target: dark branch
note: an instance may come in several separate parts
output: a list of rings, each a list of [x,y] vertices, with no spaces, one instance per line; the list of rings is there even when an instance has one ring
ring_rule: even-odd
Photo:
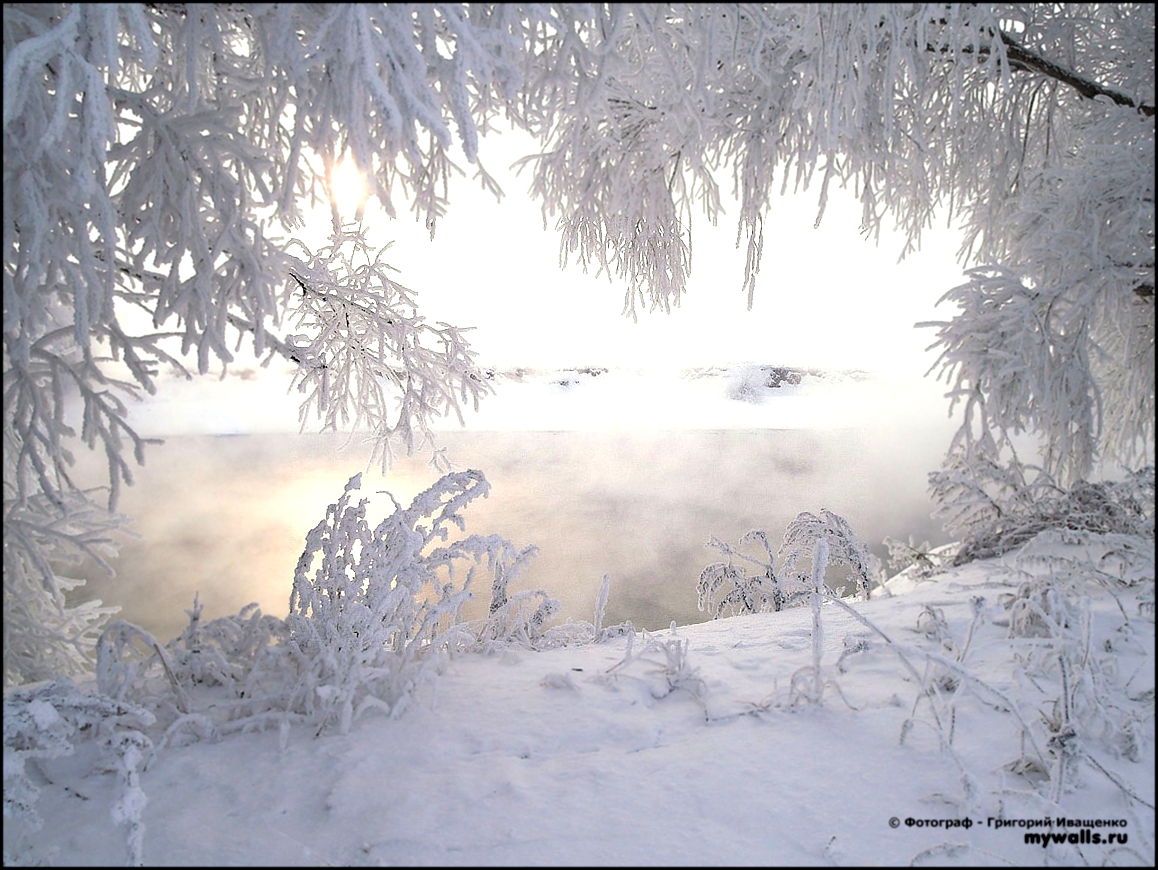
[[[1076,90],[1084,97],[1092,99],[1098,96],[1107,96],[1120,105],[1136,109],[1148,118],[1155,115],[1155,106],[1137,102],[1121,92],[1091,80],[1042,57],[1024,47],[1003,30],[998,34],[1006,48],[1006,59],[1010,69],[1020,72],[1035,72],[1068,85]],[[947,56],[951,51],[946,47],[938,47],[928,43],[927,49]],[[975,53],[982,60],[990,55],[990,48],[981,45]],[[959,50],[964,54],[973,54],[973,48],[965,47]],[[948,23],[941,19],[940,24]]]
[[[1078,91],[1081,95],[1089,99],[1099,96],[1107,96],[1117,104],[1135,109],[1148,117],[1154,117],[1155,106],[1139,103],[1122,93],[1081,76],[1037,55],[1023,47],[1004,31],[999,36],[1006,47],[1007,58],[1015,67],[1038,73],[1066,84]]]
[[[314,291],[306,285],[304,281],[294,272],[290,269],[289,274],[297,283],[305,294],[313,293]]]

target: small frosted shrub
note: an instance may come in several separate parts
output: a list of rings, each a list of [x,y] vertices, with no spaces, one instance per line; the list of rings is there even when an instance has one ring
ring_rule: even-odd
[[[658,643],[657,650],[664,655],[661,673],[667,688],[658,694],[653,689],[653,696],[662,698],[675,691],[682,690],[689,693],[698,700],[702,700],[707,691],[707,684],[699,675],[698,668],[691,666],[688,659],[689,640],[673,638],[665,642]]]
[[[1009,608],[1009,637],[1038,637],[1047,638],[1064,636],[1073,615],[1073,602],[1069,600],[1060,584],[1050,577],[1040,577],[1020,583],[1016,594],[1003,596],[1003,603]]]
[[[950,533],[960,537],[961,542],[952,564],[956,566],[978,559],[998,556],[1026,543],[1045,530],[1062,530],[1079,533],[1136,535],[1153,539],[1155,494],[1154,469],[1152,465],[1133,472],[1120,482],[1078,482],[1066,490],[1044,470],[1012,459],[1004,466],[986,456],[956,456],[947,461],[944,469],[929,475],[931,495],[936,506],[935,514]]]
[[[366,498],[352,505],[350,493],[360,487],[360,474],[350,479],[340,499],[328,507],[326,517],[309,533],[295,573],[290,603],[288,645],[304,672],[290,705],[296,712],[322,716],[322,726],[336,720],[343,733],[364,710],[377,708],[397,717],[416,690],[434,671],[437,656],[451,637],[460,637],[461,607],[473,596],[469,589],[478,565],[485,560],[496,579],[492,587],[492,615],[509,606],[505,584],[534,552],[532,547],[520,552],[501,536],[471,536],[448,542],[451,528],[466,529],[460,512],[473,500],[488,493],[490,487],[480,470],[448,473],[404,508],[395,501],[396,511],[372,529],[366,519]],[[530,615],[532,625],[542,625],[539,608]],[[456,572],[465,566],[466,574],[456,586]]]
[[[906,542],[887,537],[883,541],[889,552],[889,562],[891,569],[897,572],[907,571],[919,578],[926,578],[942,572],[944,569],[946,556],[935,548],[927,541],[918,544],[911,534]]]
[[[779,611],[789,603],[790,595],[781,587],[776,568],[776,560],[766,535],[762,530],[752,530],[741,537],[736,548],[712,536],[708,545],[720,551],[725,556],[724,560],[710,564],[703,569],[697,583],[697,606],[700,611],[711,611],[713,618],[721,618],[728,609],[733,614]],[[758,540],[764,549],[764,556],[751,557],[739,548]]]
[[[879,561],[858,538],[846,519],[823,507],[818,516],[808,512],[801,512],[787,527],[784,539],[778,554],[784,576],[796,576],[805,581],[808,577],[796,567],[800,564],[808,565],[813,559],[817,542],[824,540],[827,544],[828,562],[845,565],[849,568],[848,580],[852,581],[859,598],[866,600],[870,597],[873,583],[879,576],[881,569]]]
[[[624,677],[628,668],[642,661],[650,665],[646,677],[640,678],[647,686],[648,691],[655,700],[663,699],[680,689],[689,694],[701,704],[708,690],[706,683],[699,674],[699,669],[690,664],[688,655],[689,640],[674,637],[662,641],[644,630],[641,635],[642,639],[637,647],[636,640],[639,635],[632,629],[626,633],[627,645],[623,658],[608,668],[601,677],[601,681],[609,683]]]
[[[226,733],[308,718],[292,709],[293,690],[300,684],[304,663],[289,649],[287,621],[262,614],[255,603],[246,606],[239,613],[203,622],[200,602],[195,598],[186,630],[163,646],[144,628],[122,620],[112,623],[98,640],[96,674],[98,691],[112,699],[140,704],[156,716],[158,730],[163,732],[156,749],[194,739],[216,739]]]
[[[527,563],[539,553],[538,548],[532,545],[519,552],[508,544],[500,547],[493,559],[491,598],[488,611],[491,616],[507,607],[511,599],[509,588],[511,582],[518,579]]]
[[[237,613],[207,621],[202,620],[202,606],[195,596],[192,609],[186,611],[190,621],[183,632],[165,646],[174,676],[181,685],[221,686],[235,694],[254,695],[250,681],[258,664],[271,646],[283,643],[288,637],[288,626],[284,620],[262,613],[256,603],[248,604]]]
[[[869,597],[872,582],[880,572],[879,561],[856,536],[845,519],[826,509],[822,509],[819,517],[808,512],[800,513],[787,528],[780,550],[774,555],[766,533],[755,529],[742,536],[735,547],[712,537],[707,545],[721,551],[726,558],[704,568],[697,582],[698,606],[701,611],[712,611],[713,618],[720,618],[728,609],[734,614],[771,611],[776,612],[804,601],[813,592],[809,573],[798,571],[797,565],[811,563],[817,542],[825,540],[827,549],[826,562],[842,563],[850,568],[850,578],[862,598]],[[739,548],[756,541],[762,545],[763,554],[753,557]]]
[[[160,645],[150,633],[136,625],[123,620],[116,620],[101,633],[97,643],[96,675],[98,691],[116,701],[140,700],[151,657],[155,655]]]
[[[515,643],[532,649],[542,645],[546,621],[557,613],[560,605],[558,600],[550,597],[544,590],[524,590],[506,597],[502,604],[493,610],[483,623],[478,635],[479,642],[484,645],[494,642]]]
[[[524,590],[508,595],[504,584],[503,595],[492,597],[491,611],[487,618],[472,624],[474,642],[467,647],[482,651],[494,650],[496,644],[515,644],[530,649],[540,650],[600,641],[634,632],[630,621],[612,626],[604,626],[605,611],[610,589],[610,576],[605,573],[597,600],[594,623],[583,620],[574,621],[568,618],[564,623],[547,627],[546,622],[558,612],[559,602],[542,590]],[[528,547],[519,557],[519,562],[529,551],[532,556],[538,550]],[[509,579],[514,573],[504,569],[502,576]]]

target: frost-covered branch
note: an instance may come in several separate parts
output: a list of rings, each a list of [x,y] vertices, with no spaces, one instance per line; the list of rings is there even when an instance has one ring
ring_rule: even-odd
[[[290,311],[297,327],[306,331],[286,337],[284,353],[300,363],[292,383],[306,397],[299,413],[303,429],[312,411],[327,429],[366,425],[385,468],[392,455],[392,440],[399,439],[409,454],[415,449],[416,427],[425,441],[434,441],[430,426],[434,419],[453,413],[462,424],[464,405],[478,409],[479,400],[494,389],[482,376],[463,331],[444,323],[430,325],[419,314],[414,293],[394,280],[384,259],[387,248],[372,252],[363,232],[346,229],[315,255],[302,245],[304,257],[289,274],[297,289]]]
[[[825,541],[825,562],[842,563],[849,567],[848,580],[852,581],[857,597],[864,601],[870,597],[874,581],[878,583],[881,570],[879,561],[858,537],[845,518],[823,507],[818,515],[802,511],[788,526],[778,554],[784,576],[807,576],[798,569],[808,553],[814,559],[818,542]]]
[[[102,606],[100,599],[71,604],[66,596],[85,582],[73,575],[83,558],[105,567],[117,551],[128,518],[111,513],[84,492],[70,492],[63,495],[63,507],[41,494],[21,500],[5,498],[3,575],[4,579],[3,661],[5,684],[12,685],[83,673],[95,665],[96,636],[117,608]]]
[[[1136,100],[1118,90],[1092,80],[1028,50],[1009,34],[1003,31],[1000,35],[1009,61],[1023,69],[1035,72],[1067,84],[1088,99],[1094,99],[1100,96],[1108,97],[1116,104],[1130,108],[1134,108],[1147,117],[1153,117],[1155,112],[1154,106]]]
[[[939,371],[952,385],[952,402],[967,401],[966,423],[957,439],[974,440],[990,430],[1002,439],[1025,430],[1041,434],[1047,470],[1069,483],[1088,475],[1099,455],[1118,460],[1127,466],[1138,465],[1154,454],[1154,303],[1137,289],[1154,281],[1154,120],[1114,112],[1089,125],[1068,161],[1021,183],[1017,209],[1008,215],[1003,252],[1017,267],[981,266],[967,271],[968,281],[944,294],[959,310],[952,320],[918,325],[938,327]]]

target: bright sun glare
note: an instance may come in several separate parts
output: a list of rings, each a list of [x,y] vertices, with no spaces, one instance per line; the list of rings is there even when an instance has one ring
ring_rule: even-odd
[[[336,205],[343,218],[351,217],[366,204],[367,190],[362,174],[351,157],[347,156],[342,158],[334,168],[331,177],[332,190]]]

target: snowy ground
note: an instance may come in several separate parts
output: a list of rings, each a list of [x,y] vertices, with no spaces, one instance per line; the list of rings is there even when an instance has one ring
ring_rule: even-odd
[[[823,606],[822,698],[812,703],[813,625],[810,607],[742,616],[646,635],[616,638],[541,652],[520,648],[456,655],[398,719],[367,713],[345,734],[295,726],[281,748],[278,729],[168,747],[156,754],[138,781],[145,794],[143,856],[147,864],[216,865],[825,864],[1150,865],[1154,858],[1154,633],[1152,540],[1126,560],[1102,554],[1131,546],[1113,538],[1078,547],[1053,536],[998,560],[978,562],[928,578],[899,574],[867,602],[849,602],[872,629],[835,602]],[[71,755],[29,767],[44,825],[35,833],[6,818],[5,862],[83,865],[124,863],[127,829],[109,822],[122,785],[100,766],[91,740]],[[1027,843],[1026,834],[1043,834],[1066,842]]]

